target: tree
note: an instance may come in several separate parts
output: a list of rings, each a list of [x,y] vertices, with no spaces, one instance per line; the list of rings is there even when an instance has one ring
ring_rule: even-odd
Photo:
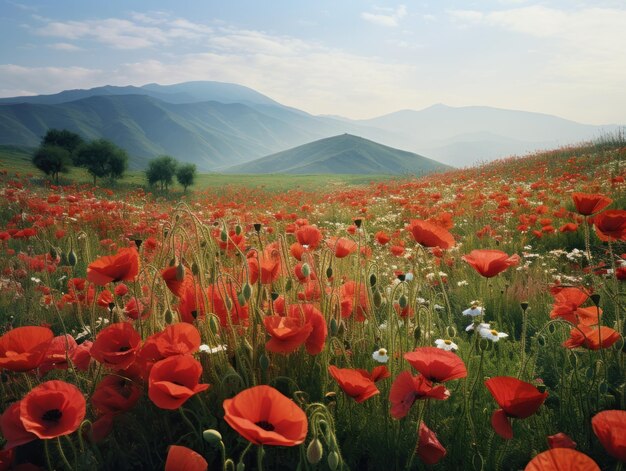
[[[42,145],[37,150],[33,156],[32,163],[39,169],[54,179],[57,185],[59,181],[59,173],[67,173],[69,169],[69,165],[71,161],[70,153],[64,148],[54,145]]]
[[[67,150],[72,155],[84,142],[81,136],[75,133],[65,129],[61,130],[55,129],[49,129],[46,134],[42,139],[41,145],[52,145],[60,147]]]
[[[104,139],[99,139],[90,142],[78,148],[76,155],[75,164],[82,167],[86,168],[89,174],[92,175],[94,186],[96,183],[96,179],[107,177],[113,180],[122,177],[128,165],[128,156],[125,151],[111,142]]]
[[[196,174],[196,164],[184,164],[178,167],[176,174],[177,179],[180,185],[184,186],[184,192],[186,192],[188,186],[193,185]]]
[[[156,183],[160,183],[161,190],[166,189],[173,183],[174,175],[175,177],[178,162],[173,157],[165,155],[163,155],[149,161],[148,168],[146,171],[146,175],[148,182],[151,186],[155,185]]]

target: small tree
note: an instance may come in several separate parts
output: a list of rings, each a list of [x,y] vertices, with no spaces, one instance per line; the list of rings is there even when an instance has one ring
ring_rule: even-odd
[[[96,179],[107,177],[113,180],[122,177],[128,165],[128,156],[125,151],[111,142],[104,139],[99,139],[90,142],[80,147],[76,154],[75,164],[82,167],[86,168],[88,172],[93,178],[93,184],[96,185]]]
[[[58,185],[59,180],[59,173],[67,173],[69,169],[69,165],[71,161],[70,153],[65,149],[61,147],[53,145],[41,145],[33,155],[32,162],[37,168],[53,178]]]
[[[67,150],[72,155],[84,142],[81,136],[75,133],[65,129],[61,130],[55,129],[49,129],[42,140],[41,145],[52,145],[60,147]]]
[[[179,184],[183,186],[185,194],[186,193],[187,187],[193,185],[196,174],[196,164],[183,164],[177,169],[176,176]]]
[[[148,182],[151,186],[160,183],[161,190],[167,190],[168,188],[173,182],[177,167],[177,162],[172,156],[163,155],[149,161],[148,168],[146,171],[146,175]]]

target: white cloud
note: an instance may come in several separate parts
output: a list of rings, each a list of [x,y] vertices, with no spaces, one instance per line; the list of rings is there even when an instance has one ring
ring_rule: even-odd
[[[47,47],[53,49],[63,51],[70,51],[68,52],[79,51],[83,49],[73,44],[61,42],[59,43],[53,43],[48,45]]]
[[[361,13],[361,18],[366,21],[382,26],[389,27],[397,27],[401,19],[405,17],[407,13],[406,5],[399,5],[396,9],[380,8],[374,8],[378,13],[365,12]]]
[[[1,64],[0,69],[0,96],[12,96],[33,95],[45,93],[55,93],[62,90],[88,87],[98,85],[106,75],[102,70],[79,67],[27,67],[11,64]]]

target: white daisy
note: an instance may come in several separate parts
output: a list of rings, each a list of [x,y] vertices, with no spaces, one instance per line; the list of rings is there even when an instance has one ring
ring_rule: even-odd
[[[505,338],[508,337],[508,334],[501,332],[496,331],[498,330],[492,329],[482,329],[478,331],[482,338],[483,337],[494,342],[498,342],[501,338]]]
[[[469,308],[461,312],[465,316],[471,316],[473,317],[484,314],[485,309],[476,302],[473,302]]]
[[[211,347],[206,344],[202,344],[199,348],[200,351],[212,354],[217,353],[222,351],[226,351],[227,347],[227,345],[219,345],[215,347]]]
[[[451,341],[451,340],[438,339],[434,342],[438,349],[439,348],[447,351],[458,350],[458,345]]]
[[[386,349],[385,348],[381,348],[373,352],[372,357],[375,361],[382,363],[387,363],[389,359],[388,353]]]
[[[489,323],[482,323],[476,324],[472,323],[465,328],[466,332],[474,331],[476,329],[479,331],[485,329],[491,329],[491,327]]]

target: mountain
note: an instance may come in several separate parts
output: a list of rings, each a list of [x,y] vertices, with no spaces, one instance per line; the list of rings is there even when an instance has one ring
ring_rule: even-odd
[[[447,166],[417,154],[396,149],[376,143],[367,139],[348,134],[345,134],[319,140],[258,159],[244,164],[231,167],[223,170],[228,173],[277,173],[300,174],[423,174],[447,169]]]
[[[384,137],[379,141],[391,146],[400,144],[404,148],[425,154],[440,161],[457,166],[469,165],[481,160],[491,160],[516,154],[524,154],[538,150],[552,148],[597,138],[604,134],[613,132],[619,127],[615,125],[598,126],[583,124],[546,114],[478,106],[454,107],[438,104],[419,111],[411,110],[403,110],[375,118],[357,121],[360,124],[401,135],[402,141],[387,141]]]

